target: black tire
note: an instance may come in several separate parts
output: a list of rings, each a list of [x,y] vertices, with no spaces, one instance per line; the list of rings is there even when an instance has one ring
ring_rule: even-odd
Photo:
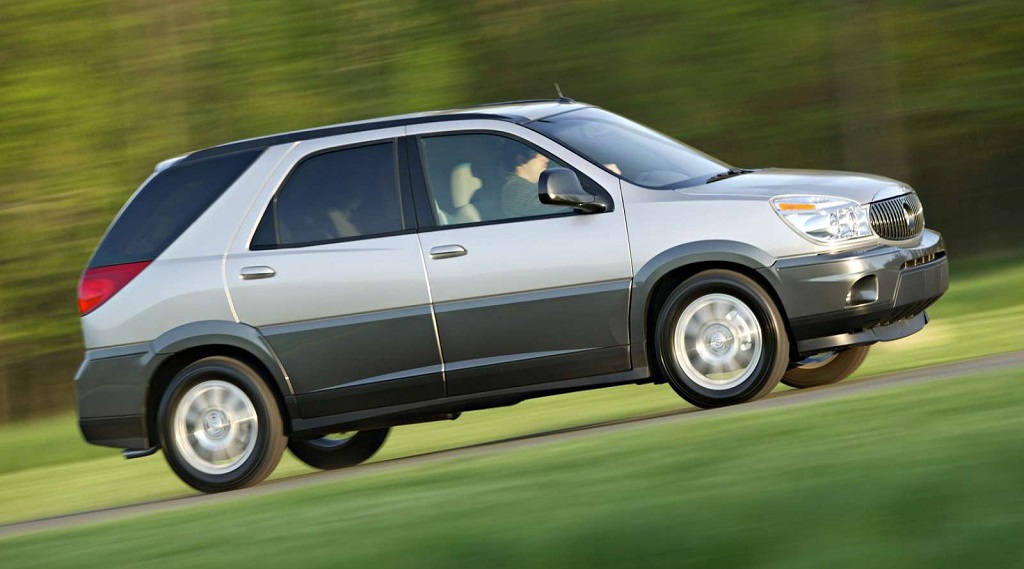
[[[655,327],[656,358],[662,372],[671,386],[682,398],[698,407],[711,408],[735,404],[757,399],[766,395],[775,388],[786,369],[789,359],[789,341],[781,315],[772,298],[753,280],[736,272],[716,269],[702,272],[688,279],[676,287],[661,307]],[[760,348],[755,363],[751,354],[745,372],[737,374],[734,384],[707,386],[712,381],[706,377],[696,380],[690,376],[674,350],[675,331],[680,320],[690,305],[707,298],[708,294],[739,301],[750,311],[745,316],[755,318],[760,330]],[[729,339],[726,345],[737,340],[733,335],[727,335]],[[709,327],[703,327],[701,334],[706,333]]]
[[[187,484],[200,491],[209,493],[227,491],[255,485],[265,479],[277,466],[286,446],[287,438],[284,434],[284,423],[274,395],[261,375],[249,366],[232,358],[217,356],[202,359],[190,364],[178,373],[165,391],[158,412],[158,427],[160,443],[167,461],[174,472]],[[176,423],[176,418],[193,416],[186,412],[191,401],[198,401],[202,396],[191,397],[196,393],[202,393],[203,389],[214,389],[233,397],[230,401],[239,404],[232,406],[225,402],[208,405],[200,415],[227,413],[226,420],[217,419],[214,429],[218,435],[226,428],[226,432],[219,443],[225,444],[243,437],[235,434],[241,431],[245,431],[245,449],[238,451],[237,463],[216,466],[212,461],[204,462],[195,450],[199,429],[179,439],[175,437],[176,424],[188,427],[186,423]],[[201,433],[205,440],[211,438],[209,429]],[[213,472],[202,469],[216,467],[224,469]],[[203,429],[208,429],[209,422],[203,417]],[[246,398],[251,407],[243,406]],[[187,394],[191,398],[187,401],[182,400]],[[250,448],[248,440],[254,440]],[[224,452],[231,452],[235,446]]]
[[[807,388],[833,384],[845,379],[858,369],[868,355],[870,346],[857,346],[836,353],[828,360],[823,363],[794,367],[786,371],[781,381],[788,386],[796,388]]]
[[[357,465],[367,460],[375,454],[384,443],[390,429],[385,428],[360,431],[345,439],[333,439],[328,436],[311,440],[293,439],[289,441],[288,448],[299,460],[312,467],[324,470],[340,469]]]

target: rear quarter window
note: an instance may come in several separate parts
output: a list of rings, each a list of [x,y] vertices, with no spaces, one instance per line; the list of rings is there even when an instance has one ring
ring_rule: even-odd
[[[90,268],[153,260],[181,235],[252,164],[261,153],[262,149],[215,156],[193,161],[186,159],[158,173],[148,180],[113,223],[102,240],[89,264]]]

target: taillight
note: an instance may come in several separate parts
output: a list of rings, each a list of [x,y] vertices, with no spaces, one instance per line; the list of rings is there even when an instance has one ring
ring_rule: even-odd
[[[139,262],[86,269],[79,283],[78,290],[78,303],[80,312],[83,316],[94,310],[111,298],[148,266],[150,261]]]

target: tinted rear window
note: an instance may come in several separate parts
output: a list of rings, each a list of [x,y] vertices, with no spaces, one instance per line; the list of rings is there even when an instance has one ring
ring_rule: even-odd
[[[263,150],[257,149],[193,161],[184,161],[162,171],[150,179],[116,220],[103,239],[89,264],[89,268],[153,260],[173,242],[252,164]]]
[[[299,163],[289,176],[268,207],[251,243],[251,249],[256,250],[322,244],[396,233],[404,230],[401,199],[396,164],[395,143],[389,142],[315,154]]]

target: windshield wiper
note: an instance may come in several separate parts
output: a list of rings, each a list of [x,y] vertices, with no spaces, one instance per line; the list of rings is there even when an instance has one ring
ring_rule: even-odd
[[[739,168],[730,168],[729,170],[722,172],[711,177],[706,180],[705,183],[711,183],[736,176],[753,172],[754,170]]]

